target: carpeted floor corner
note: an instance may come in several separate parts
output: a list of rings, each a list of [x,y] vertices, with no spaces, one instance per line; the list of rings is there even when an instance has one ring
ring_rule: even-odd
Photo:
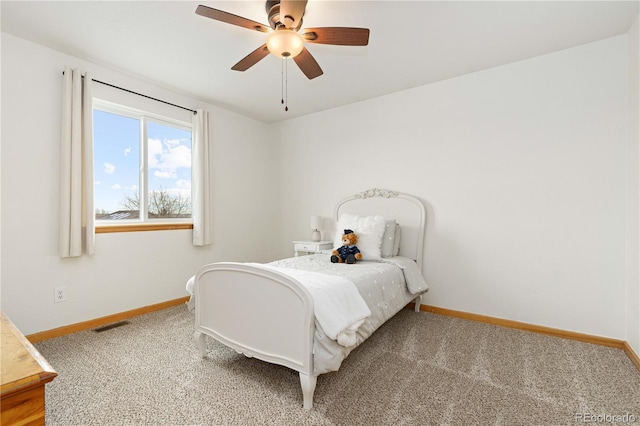
[[[461,425],[577,425],[600,419],[599,424],[640,424],[640,374],[622,350],[568,340],[422,312],[402,311],[379,329],[368,341],[352,352],[338,372],[322,375],[318,378],[313,411],[302,410],[302,397],[298,374],[292,370],[245,357],[210,339],[208,357],[201,358],[192,341],[194,317],[183,305],[130,319],[129,325],[98,333],[86,331],[42,342],[35,345],[60,375],[46,389],[46,425]]]

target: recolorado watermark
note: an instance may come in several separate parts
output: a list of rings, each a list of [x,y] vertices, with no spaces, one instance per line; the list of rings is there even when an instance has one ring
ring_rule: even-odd
[[[638,419],[636,415],[628,413],[624,414],[605,414],[607,413],[597,414],[589,413],[583,412],[585,413],[575,413],[575,422],[586,423],[635,423]]]

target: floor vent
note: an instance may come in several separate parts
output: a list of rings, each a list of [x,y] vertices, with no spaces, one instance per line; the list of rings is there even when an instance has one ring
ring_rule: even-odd
[[[128,321],[122,321],[118,322],[107,325],[93,329],[94,332],[101,332],[109,330],[115,328],[123,326],[130,324],[130,322]]]

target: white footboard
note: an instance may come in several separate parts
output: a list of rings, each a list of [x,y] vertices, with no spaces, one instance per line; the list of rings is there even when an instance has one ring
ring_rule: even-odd
[[[245,355],[288,367],[299,372],[303,394],[303,407],[311,410],[316,381],[313,371],[313,351],[314,322],[313,301],[307,289],[290,277],[257,265],[224,262],[207,265],[196,274],[194,287],[196,319],[194,340],[202,356],[206,355],[205,334]]]

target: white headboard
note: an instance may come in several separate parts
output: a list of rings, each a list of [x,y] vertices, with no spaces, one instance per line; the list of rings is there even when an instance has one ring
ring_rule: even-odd
[[[374,188],[343,199],[335,207],[335,219],[338,220],[341,214],[346,213],[356,214],[361,216],[370,215],[381,215],[388,219],[394,219],[401,227],[401,235],[399,255],[416,260],[418,267],[422,272],[423,251],[426,221],[426,210],[423,204],[418,198],[401,192],[384,189]]]

